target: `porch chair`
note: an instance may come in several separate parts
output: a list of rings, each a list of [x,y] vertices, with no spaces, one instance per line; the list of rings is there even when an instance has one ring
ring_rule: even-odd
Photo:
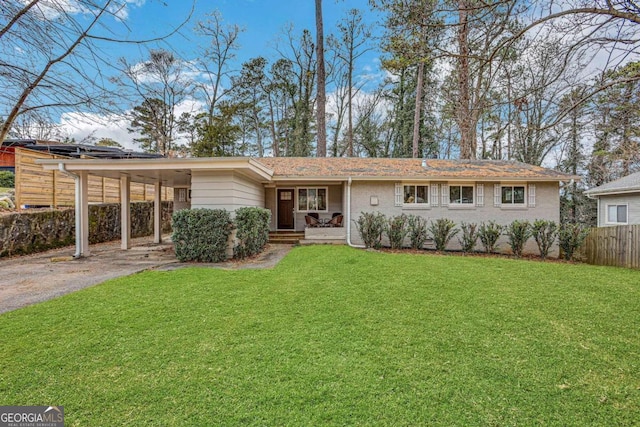
[[[331,219],[328,223],[329,226],[332,227],[342,227],[343,218],[344,218],[342,214],[339,214]]]
[[[310,228],[317,227],[321,226],[319,220],[309,215],[305,215],[305,218],[306,226]]]

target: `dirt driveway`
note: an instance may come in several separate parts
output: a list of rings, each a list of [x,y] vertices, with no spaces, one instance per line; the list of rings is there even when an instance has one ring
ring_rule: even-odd
[[[152,269],[170,270],[187,266],[204,266],[216,268],[271,268],[291,249],[290,245],[269,245],[265,251],[254,259],[242,262],[231,261],[217,264],[191,264],[178,262],[173,251],[173,246],[170,242],[155,246],[150,238],[141,238],[132,240],[132,249],[127,251],[120,250],[120,241],[91,245],[91,256],[78,259],[70,259],[74,252],[73,246],[27,256],[0,259],[0,314],[32,304],[44,301],[100,283],[110,279]]]

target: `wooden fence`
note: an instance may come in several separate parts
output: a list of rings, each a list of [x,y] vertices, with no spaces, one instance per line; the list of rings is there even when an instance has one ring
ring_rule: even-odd
[[[45,171],[41,165],[35,163],[35,159],[62,159],[67,157],[40,152],[18,147],[15,151],[15,172],[16,206],[48,206],[52,207],[75,206],[75,186],[73,178],[59,171]],[[120,180],[89,175],[88,181],[89,203],[120,203]],[[137,183],[131,183],[130,196],[132,202],[143,201],[153,201],[155,190],[153,185]],[[173,200],[173,188],[163,187],[162,192],[162,200]]]
[[[590,264],[625,267],[630,268],[640,269],[640,225],[623,225],[619,226],[593,228],[585,241],[585,252],[586,260]]]

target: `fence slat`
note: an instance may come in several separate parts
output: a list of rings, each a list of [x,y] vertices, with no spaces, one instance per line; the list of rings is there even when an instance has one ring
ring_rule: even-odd
[[[621,225],[610,227],[592,228],[585,241],[585,250],[586,260],[589,264],[613,266],[640,269],[640,225]]]

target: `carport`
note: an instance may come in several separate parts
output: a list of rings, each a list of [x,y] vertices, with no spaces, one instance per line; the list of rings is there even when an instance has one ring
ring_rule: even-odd
[[[154,243],[160,244],[162,239],[161,226],[161,187],[181,188],[191,192],[192,172],[237,173],[248,176],[259,182],[270,180],[273,172],[251,158],[230,158],[191,158],[117,159],[44,159],[35,161],[46,170],[57,170],[72,177],[75,181],[76,247],[75,257],[81,257],[90,255],[89,242],[88,176],[92,175],[120,180],[121,216],[121,248],[126,250],[131,248],[130,186],[132,182],[154,185],[155,190],[154,207]],[[205,205],[196,207],[209,207]]]

